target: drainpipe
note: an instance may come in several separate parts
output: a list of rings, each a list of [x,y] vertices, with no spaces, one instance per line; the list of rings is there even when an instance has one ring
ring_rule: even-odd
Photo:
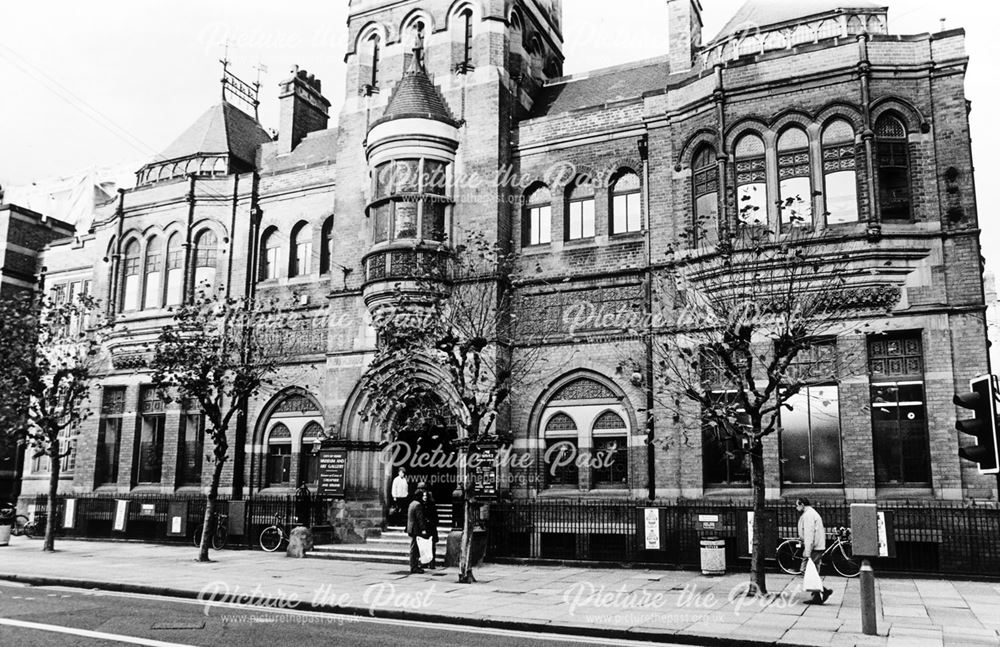
[[[255,169],[252,174],[250,204],[250,223],[247,247],[247,270],[245,280],[245,294],[248,299],[254,298],[256,294],[258,263],[258,244],[261,215],[259,204],[259,188],[260,174]],[[233,497],[242,498],[244,486],[252,497],[255,490],[255,478],[256,468],[259,461],[252,443],[249,458],[249,474],[244,485],[245,463],[247,459],[246,448],[248,434],[247,403],[242,402],[237,420],[237,446],[241,448],[240,453],[242,457],[239,469],[234,468]]]
[[[188,207],[188,211],[185,244],[184,273],[185,282],[184,287],[183,303],[186,305],[192,304],[194,292],[193,245],[193,229],[195,206],[195,192],[196,178],[194,174],[189,174],[189,189],[187,197]]]
[[[646,449],[648,496],[649,501],[655,500],[656,483],[655,454],[655,423],[653,409],[654,400],[653,396],[654,382],[653,369],[654,365],[653,352],[653,311],[652,284],[653,280],[652,257],[652,235],[650,211],[649,186],[648,135],[644,135],[638,142],[638,149],[643,168],[643,204],[646,217],[646,254],[647,272],[645,284],[645,298],[648,314],[646,336],[646,378],[645,382],[646,428]]]
[[[716,65],[715,70],[716,87],[713,96],[716,114],[718,147],[717,156],[717,173],[719,185],[719,190],[717,195],[718,217],[718,239],[720,243],[729,241],[729,233],[731,225],[728,215],[728,209],[727,188],[728,184],[727,167],[728,158],[725,143],[726,124],[725,105],[725,96],[723,70],[722,65]]]
[[[870,241],[877,241],[881,236],[881,228],[878,202],[876,192],[874,154],[874,135],[871,116],[871,92],[870,88],[871,74],[871,65],[867,49],[868,37],[867,33],[858,35],[859,57],[858,69],[860,81],[863,127],[862,136],[865,149],[865,161],[867,177],[868,203],[869,210],[867,228],[867,234]]]
[[[111,262],[112,266],[108,300],[106,307],[109,318],[113,318],[119,302],[118,294],[119,290],[120,261],[121,257],[122,241],[122,237],[124,229],[124,203],[125,189],[118,188],[119,200],[116,210],[117,230],[115,248],[112,254]]]
[[[238,202],[239,197],[238,193],[239,189],[239,174],[234,174],[233,179],[232,209],[231,212],[231,225],[229,229],[228,262],[227,266],[226,295],[228,299],[231,295],[232,289],[233,260],[236,236],[236,226]]]

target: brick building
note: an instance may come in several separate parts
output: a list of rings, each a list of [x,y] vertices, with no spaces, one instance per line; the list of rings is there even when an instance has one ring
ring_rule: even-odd
[[[54,218],[47,218],[37,212],[14,205],[3,203],[3,190],[0,188],[0,298],[10,298],[18,294],[37,289],[40,271],[39,260],[39,251],[51,241],[73,236],[74,226]],[[24,457],[24,446],[12,446],[0,444],[0,501],[10,500],[17,494]]]
[[[885,8],[867,1],[749,2],[713,40],[703,36],[699,0],[669,0],[668,38],[662,57],[564,78],[559,0],[350,0],[346,97],[334,129],[320,81],[297,68],[281,86],[280,132],[273,140],[252,117],[227,102],[212,108],[161,155],[138,171],[136,185],[100,211],[88,236],[52,244],[44,254],[52,285],[86,279],[127,332],[108,341],[108,371],[91,398],[100,411],[83,425],[65,491],[197,493],[210,473],[201,467],[201,416],[179,404],[164,405],[147,386],[143,346],[198,284],[207,282],[233,295],[273,296],[291,303],[302,316],[280,378],[285,387],[253,402],[235,433],[223,491],[235,495],[291,492],[298,483],[316,481],[315,446],[328,435],[347,448],[346,499],[357,504],[384,504],[392,469],[379,459],[379,446],[392,435],[392,420],[362,420],[359,381],[378,341],[371,314],[392,302],[420,262],[475,233],[514,247],[531,278],[519,286],[524,316],[550,322],[561,330],[542,349],[549,361],[522,385],[507,414],[516,450],[540,453],[557,441],[584,449],[621,447],[615,469],[563,470],[554,475],[508,474],[513,497],[638,497],[647,493],[646,398],[622,363],[623,341],[597,319],[574,321],[582,306],[611,314],[644,301],[643,280],[662,271],[672,252],[695,244],[711,246],[721,228],[741,226],[737,205],[750,201],[775,231],[789,232],[778,202],[792,193],[806,196],[807,225],[826,233],[827,246],[858,249],[859,278],[848,286],[851,318],[873,322],[882,334],[831,339],[836,354],[861,354],[863,367],[838,382],[815,385],[797,416],[767,442],[768,497],[802,494],[843,500],[995,498],[995,481],[959,459],[952,393],[988,370],[979,238],[964,80],[967,61],[962,30],[916,35],[891,34]],[[729,498],[748,492],[746,468],[711,438],[689,433],[656,410],[658,436],[669,441],[653,451],[655,490],[661,498]],[[42,491],[42,477],[28,473],[23,491]],[[694,222],[708,223],[699,242],[688,235]]]

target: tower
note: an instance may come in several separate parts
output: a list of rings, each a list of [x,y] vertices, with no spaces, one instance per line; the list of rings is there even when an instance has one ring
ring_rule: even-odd
[[[495,179],[511,161],[511,131],[514,120],[528,110],[545,80],[558,77],[562,69],[561,0],[518,0],[513,3],[485,3],[469,0],[352,0],[349,4],[346,100],[338,121],[337,206],[339,223],[350,219],[349,236],[338,240],[336,253],[350,265],[363,267],[363,287],[369,311],[378,304],[374,283],[396,281],[402,262],[393,270],[393,258],[401,258],[399,249],[407,240],[418,256],[424,256],[432,246],[460,244],[471,231],[500,242],[511,240],[510,187]],[[380,182],[379,173],[398,168],[416,172],[415,177],[438,173],[446,182],[433,197],[419,186],[411,202],[388,192],[398,189]],[[436,234],[437,222],[444,227],[444,235]]]

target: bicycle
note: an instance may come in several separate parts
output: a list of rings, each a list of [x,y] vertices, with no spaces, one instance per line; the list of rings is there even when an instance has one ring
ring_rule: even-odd
[[[262,531],[259,538],[259,542],[262,549],[267,552],[276,552],[283,542],[287,544],[289,538],[289,534],[284,522],[284,518],[279,514],[274,514],[274,523]]]
[[[828,558],[833,567],[841,576],[849,578],[857,577],[860,572],[860,565],[853,557],[851,545],[850,530],[841,526],[837,531],[837,539],[827,547],[820,557],[820,564]],[[777,562],[782,571],[791,575],[798,575],[802,574],[803,563],[802,542],[797,539],[788,539],[780,544],[777,549]]]
[[[211,543],[211,547],[216,550],[224,549],[228,541],[228,515],[219,513],[214,513],[210,522],[212,532]],[[195,547],[200,547],[203,529],[200,523],[194,532],[193,543]]]

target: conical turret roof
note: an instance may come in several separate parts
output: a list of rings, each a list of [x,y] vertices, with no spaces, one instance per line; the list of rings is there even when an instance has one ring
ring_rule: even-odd
[[[439,121],[457,126],[458,121],[454,118],[444,98],[427,73],[423,63],[422,49],[418,47],[414,52],[412,63],[394,90],[383,116],[374,123],[372,127],[391,120],[405,118],[419,118]]]

